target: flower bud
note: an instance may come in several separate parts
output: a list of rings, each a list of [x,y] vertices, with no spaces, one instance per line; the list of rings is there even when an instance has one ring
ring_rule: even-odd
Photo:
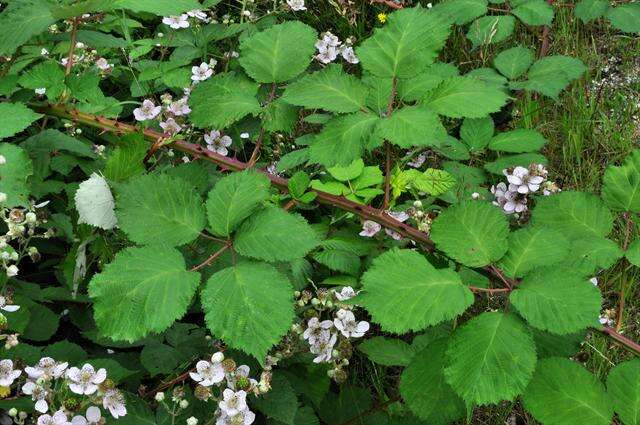
[[[422,208],[423,206],[422,202],[420,200],[416,200],[415,202],[414,200],[413,206],[416,208]]]
[[[11,417],[16,417],[18,413],[17,409],[15,408],[11,408],[10,410],[9,408],[8,415]]]
[[[155,394],[155,397],[154,397],[157,402],[161,402],[164,401],[165,397],[165,396],[164,392],[159,392]]]
[[[28,212],[25,216],[25,218],[26,222],[32,224],[36,222],[37,218],[36,214],[33,212]]]
[[[224,354],[221,352],[215,352],[217,353],[213,354],[212,359],[211,357],[212,362],[217,363],[219,363],[223,361],[224,359]]]
[[[6,273],[8,277],[12,277],[17,275],[19,271],[18,267],[16,265],[12,265],[6,268]]]
[[[189,402],[185,399],[184,399],[179,402],[179,407],[183,409],[185,409],[189,406]]]
[[[189,425],[197,425],[198,423],[198,419],[192,416],[193,417],[189,417],[186,421],[186,424]]]

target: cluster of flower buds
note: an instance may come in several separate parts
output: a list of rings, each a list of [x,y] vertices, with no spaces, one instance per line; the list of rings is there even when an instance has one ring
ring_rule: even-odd
[[[101,407],[116,419],[127,414],[124,397],[111,380],[107,379],[107,372],[103,367],[97,370],[86,362],[81,368],[73,367],[69,368],[67,362],[58,362],[49,357],[42,357],[35,366],[26,366],[24,370],[16,369],[12,360],[6,359],[0,361],[0,386],[10,392],[12,387],[24,373],[26,380],[20,388],[20,392],[33,400],[37,418],[34,422],[38,425],[83,425],[104,423]],[[11,408],[9,414],[17,424],[25,424],[29,415]]]
[[[35,238],[49,238],[55,234],[54,229],[47,229],[42,232],[38,232],[39,227],[47,221],[36,211],[49,203],[45,202],[38,204],[30,204],[28,208],[3,208],[2,205],[7,199],[7,194],[0,192],[0,213],[7,228],[6,234],[0,236],[0,263],[8,277],[12,277],[18,275],[19,271],[18,264],[22,259],[28,256],[33,262],[40,261],[40,254],[35,246],[29,246],[29,242]],[[5,161],[4,157],[0,154],[0,168]]]
[[[256,416],[249,408],[247,402],[247,395],[252,394],[257,396],[271,390],[271,372],[263,372],[259,381],[251,378],[249,366],[245,365],[236,366],[235,360],[226,358],[222,352],[217,352],[208,360],[198,360],[194,371],[190,373],[191,379],[197,383],[194,393],[195,397],[203,401],[212,401],[217,403],[216,418],[216,425],[239,424],[248,425],[254,422]],[[188,402],[174,395],[174,402],[178,402],[180,408],[187,408]],[[156,401],[164,403],[164,393],[156,393]],[[187,424],[198,424],[198,419],[193,417],[188,419]],[[212,390],[214,386],[222,388],[221,394],[218,390],[216,396]],[[174,410],[165,405],[166,410],[170,412]]]
[[[519,166],[503,170],[503,174],[507,177],[507,183],[502,182],[491,187],[491,193],[495,196],[494,204],[501,207],[506,214],[520,214],[528,210],[529,199],[537,193],[541,193],[546,196],[550,195],[560,190],[556,184],[548,180],[548,172],[543,165],[534,163],[527,168]]]
[[[359,63],[359,61],[352,46],[353,41],[350,38],[346,39],[344,43],[336,36],[328,31],[320,35],[323,37],[314,44],[318,51],[316,58],[319,61],[325,64],[333,62],[340,54],[346,62],[353,64]]]
[[[6,316],[2,313],[0,313],[0,337],[0,341],[4,340],[5,342],[4,348],[8,350],[20,344],[18,338],[19,334],[7,334],[1,333],[3,331],[8,328],[8,320]],[[11,313],[19,310],[21,306],[13,304],[11,299],[8,294],[4,296],[0,295],[0,310]]]
[[[311,292],[306,290],[298,294],[298,306],[303,307],[310,304],[311,308],[305,311],[306,322],[304,326],[296,325],[292,328],[293,332],[299,335],[299,338],[307,342],[309,351],[315,356],[313,363],[333,363],[333,368],[328,372],[330,377],[337,382],[344,382],[347,376],[343,368],[348,365],[352,352],[351,339],[360,338],[369,330],[370,326],[367,321],[358,321],[353,311],[355,306],[346,302],[357,295],[352,287],[346,286],[339,291],[320,288],[316,291],[316,297],[312,296]]]

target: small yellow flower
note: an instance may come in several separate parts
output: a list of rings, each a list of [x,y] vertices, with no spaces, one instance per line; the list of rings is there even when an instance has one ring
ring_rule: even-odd
[[[382,12],[377,15],[378,20],[382,23],[385,23],[387,20],[387,14]]]
[[[11,392],[11,391],[10,387],[2,386],[0,386],[0,399],[3,399],[7,397]]]

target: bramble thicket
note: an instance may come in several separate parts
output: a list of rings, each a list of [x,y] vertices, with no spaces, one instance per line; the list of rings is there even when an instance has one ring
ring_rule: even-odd
[[[635,239],[640,202],[640,152],[637,131],[621,161],[609,161],[596,190],[583,190],[580,182],[558,172],[548,146],[566,146],[532,117],[536,106],[557,104],[592,71],[572,50],[554,48],[554,26],[605,28],[632,46],[640,34],[640,3],[579,0],[575,5],[543,0],[447,0],[431,3],[407,0],[12,0],[0,7],[0,225],[0,339],[0,424],[312,425],[489,423],[567,425],[640,424],[640,368],[634,268],[640,266],[640,239]],[[601,368],[586,361],[591,353],[609,361]],[[604,289],[604,280],[620,282],[614,292]],[[618,350],[612,362],[602,346]]]

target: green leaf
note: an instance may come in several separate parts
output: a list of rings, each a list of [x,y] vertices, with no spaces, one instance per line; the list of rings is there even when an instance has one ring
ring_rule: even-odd
[[[344,182],[355,179],[360,176],[363,172],[365,168],[364,163],[362,159],[358,158],[348,165],[344,166],[336,166],[327,168],[327,170],[331,176],[337,180]]]
[[[289,261],[303,257],[320,243],[318,236],[302,216],[287,212],[277,207],[268,207],[254,214],[241,225],[234,238],[234,248],[242,255],[271,262],[280,261]]]
[[[219,271],[210,277],[202,294],[202,304],[208,328],[216,337],[221,339],[230,347],[242,350],[262,362],[269,349],[278,342],[288,332],[294,317],[293,304],[293,290],[287,278],[267,263],[246,262]]]
[[[624,254],[621,248],[613,241],[602,237],[589,235],[586,234],[582,237],[577,237],[572,241],[568,257],[564,260],[572,268],[586,275],[592,274],[601,269],[607,269],[615,264]]]
[[[378,77],[393,78],[408,78],[416,75],[423,71],[425,67],[434,61],[439,50],[441,50],[449,34],[450,18],[442,14],[419,7],[405,8],[389,15],[387,23],[381,28],[377,28],[372,36],[365,40],[356,50],[364,70]]]
[[[533,269],[546,265],[552,265],[565,260],[569,252],[569,242],[561,233],[556,230],[545,227],[527,227],[510,233],[509,238],[509,248],[506,254],[500,261],[500,267],[506,276],[513,278],[521,277]]]
[[[420,191],[433,196],[438,196],[450,190],[456,183],[456,179],[449,173],[445,171],[431,168],[429,168],[423,173],[415,173],[415,177],[411,180],[411,184]]]
[[[239,62],[251,78],[260,83],[276,83],[288,81],[304,71],[312,60],[315,49],[314,45],[317,39],[317,33],[313,28],[299,21],[290,21],[272,26],[241,41]]]
[[[381,336],[377,336],[366,340],[358,345],[358,349],[367,355],[370,360],[376,363],[387,366],[407,366],[411,361],[415,353],[412,347],[407,343],[399,339],[388,338]]]
[[[545,332],[535,328],[529,328],[532,332],[536,346],[538,358],[557,357],[571,357],[578,353],[581,349],[582,344],[585,339],[587,332],[586,330],[571,334],[563,335],[559,335]]]
[[[490,150],[514,153],[531,152],[541,149],[545,145],[547,141],[538,131],[529,129],[517,129],[512,131],[502,132],[493,137],[489,145]]]
[[[0,105],[0,140],[14,135],[22,131],[35,121],[43,116],[34,112],[23,104],[19,103],[2,102]]]
[[[441,338],[429,344],[426,348],[416,354],[410,364],[402,373],[399,387],[401,396],[411,411],[427,423],[437,425],[444,425],[463,417],[465,413],[465,407],[464,403],[445,380],[444,371],[446,360],[447,338]]]
[[[266,105],[266,106],[263,110],[263,127],[266,131],[275,132],[282,132],[289,133],[294,129],[299,117],[299,108],[287,103],[280,98]]]
[[[446,78],[459,75],[458,69],[453,64],[439,62],[435,62],[427,67],[423,72],[413,77],[405,79],[398,79],[397,86],[398,97],[406,101],[416,101],[421,99],[429,91],[435,88]],[[388,95],[385,101],[388,102]]]
[[[251,401],[254,406],[266,416],[278,421],[277,424],[300,425],[306,424],[297,422],[296,414],[298,410],[298,402],[296,394],[286,377],[281,374],[277,374],[273,376],[272,389],[261,397],[257,397]]]
[[[49,26],[55,22],[55,18],[52,16],[48,2],[44,0],[12,0],[0,15],[0,26],[3,30],[0,36],[0,55],[9,56],[16,52],[17,48],[28,41],[34,36],[42,32],[46,31]],[[0,113],[0,116],[6,117],[5,113]]]
[[[549,162],[547,160],[543,155],[536,153],[525,153],[521,154],[504,156],[492,162],[485,163],[484,168],[491,173],[503,176],[503,171],[511,167],[519,166],[528,167],[533,163],[545,165]]]
[[[313,259],[319,263],[324,265],[330,269],[336,271],[349,274],[349,275],[356,276],[360,274],[360,259],[358,255],[351,252],[339,249],[324,249],[323,251],[317,252],[313,255]]]
[[[257,172],[249,170],[230,174],[219,180],[215,186],[209,193],[206,206],[209,223],[214,234],[225,237],[229,236],[239,224],[257,210],[260,206],[269,196],[270,181],[264,175]]]
[[[636,3],[629,3],[627,4],[621,4],[611,8],[607,11],[606,17],[610,20],[613,27],[625,33],[640,33],[640,4]]]
[[[117,0],[114,8],[121,8],[128,9],[135,12],[145,12],[160,16],[180,15],[184,12],[201,8],[201,6],[197,0]]]
[[[527,0],[511,10],[511,13],[520,19],[524,23],[528,25],[551,25],[554,17],[554,11],[552,6],[545,0]]]
[[[186,313],[200,281],[199,273],[185,271],[186,266],[183,257],[177,250],[164,246],[129,247],[117,253],[114,260],[105,266],[102,272],[95,274],[89,284],[89,296],[93,299],[94,317],[98,328],[102,334],[114,340],[124,340],[131,342],[144,337],[151,333],[157,333],[165,330]]]
[[[486,117],[482,118],[465,118],[460,129],[460,136],[462,141],[468,146],[470,150],[477,151],[481,151],[488,145],[492,138],[494,133],[494,123],[492,117]]]
[[[379,119],[373,114],[359,112],[349,115],[336,117],[327,122],[322,131],[318,134],[310,147],[310,162],[324,165],[328,167],[336,165],[347,165],[361,157],[364,152],[365,147],[374,128]]]
[[[464,25],[470,22],[474,19],[486,14],[488,4],[487,0],[447,0],[435,5],[434,10],[450,17],[458,25]]]
[[[494,60],[494,65],[499,72],[511,80],[519,77],[524,74],[534,61],[534,55],[533,50],[519,46],[517,46],[506,50],[498,54]]]
[[[632,242],[629,246],[625,254],[628,261],[635,266],[640,267],[640,238]]]
[[[65,87],[64,83],[65,77],[64,69],[59,63],[49,60],[38,64],[24,72],[18,81],[21,86],[33,90],[45,87],[47,99],[56,100],[62,93]]]
[[[540,198],[532,212],[532,223],[536,226],[548,227],[558,230],[570,239],[582,238],[587,235],[604,237],[611,232],[613,225],[613,218],[610,211],[606,208],[598,197],[592,194],[580,192],[565,191],[552,196]]]
[[[452,77],[444,81],[435,89],[429,92],[423,99],[423,103],[442,115],[453,118],[460,118],[464,117],[475,118],[481,118],[498,111],[506,104],[508,97],[503,91],[488,85],[484,82],[476,78],[465,76]]]
[[[104,172],[105,177],[112,181],[118,182],[125,181],[134,176],[145,173],[145,169],[143,161],[149,148],[149,144],[145,142],[141,134],[132,134],[121,138],[118,147],[111,152],[107,159]]]
[[[412,250],[393,249],[375,258],[370,267],[362,276],[363,292],[361,296],[362,304],[372,316],[373,320],[381,324],[383,330],[396,333],[402,333],[412,330],[416,331],[456,317],[472,304],[474,299],[470,290],[462,284],[460,277],[451,269],[435,269],[423,256]],[[400,310],[404,314],[397,314]]]
[[[32,162],[24,149],[15,145],[7,143],[0,143],[0,153],[4,158],[6,162],[0,166],[0,192],[4,193],[7,197],[6,201],[2,202],[2,207],[7,207],[9,208],[17,206],[28,207],[30,190],[26,180],[33,174],[33,167]],[[1,111],[3,104],[0,104]]]
[[[376,135],[389,141],[403,148],[410,148],[416,146],[430,146],[439,145],[446,135],[446,130],[442,124],[437,114],[434,110],[420,106],[408,106],[401,109],[394,111],[390,117],[380,119],[375,130]]]
[[[478,19],[471,24],[466,36],[472,43],[474,48],[484,44],[498,43],[507,39],[513,32],[515,25],[515,18],[508,15],[501,15],[497,16],[485,16]]]
[[[640,359],[636,358],[619,364],[610,371],[607,380],[607,389],[615,411],[625,425],[640,425]]]
[[[116,211],[119,225],[131,240],[140,244],[164,244],[174,246],[183,245],[195,239],[205,226],[205,216],[202,199],[193,186],[181,179],[162,174],[152,174],[135,177],[131,179],[120,188],[117,193]]]
[[[554,56],[548,56],[538,60],[532,65],[527,74],[528,79],[525,81],[511,82],[510,87],[513,89],[523,89],[527,91],[534,91],[550,97],[555,100],[557,100],[559,93],[568,86],[570,82],[582,76],[587,69],[580,59],[559,55]]]
[[[311,109],[316,108],[338,113],[355,112],[364,108],[368,88],[358,79],[352,75],[344,73],[341,66],[336,64],[331,64],[322,70],[306,75],[299,80],[287,86],[282,99],[291,104]]]
[[[567,267],[559,267],[554,266],[540,268],[527,275],[510,296],[511,303],[526,320],[530,324],[535,327],[556,334],[569,334],[591,326],[600,313],[601,301],[600,291],[581,274]]]
[[[447,352],[449,366],[444,371],[447,382],[453,387],[454,391],[464,399],[467,405],[474,404],[482,405],[496,403],[505,400],[512,400],[526,388],[533,374],[536,363],[535,345],[533,339],[520,319],[513,315],[499,312],[486,312],[469,321],[454,333]]]
[[[481,267],[500,259],[507,250],[508,223],[506,218],[499,208],[487,202],[473,201],[467,201],[450,207],[444,211],[434,220],[431,231],[431,236],[438,249],[454,259],[470,267]]]
[[[300,199],[308,189],[310,184],[310,177],[303,171],[299,171],[290,178],[288,182],[288,188],[289,192],[294,199]]]
[[[190,95],[189,104],[192,110],[190,117],[192,123],[199,128],[211,127],[222,129],[250,114],[254,115],[260,112],[260,106],[256,98],[259,85],[233,73],[224,73],[216,75],[197,85]]]
[[[604,174],[603,181],[602,196],[607,206],[615,211],[640,212],[640,149],[636,149],[626,158],[621,166],[616,166],[610,165],[606,170]]]
[[[595,20],[605,15],[610,6],[609,2],[605,0],[581,0],[574,6],[574,14],[577,18],[581,19],[583,23],[587,23],[591,21]]]
[[[536,420],[547,425],[610,425],[613,414],[613,408],[610,398],[606,393],[604,387],[600,381],[583,367],[568,359],[558,358],[540,359],[533,378],[523,397],[526,410],[531,413]]]

